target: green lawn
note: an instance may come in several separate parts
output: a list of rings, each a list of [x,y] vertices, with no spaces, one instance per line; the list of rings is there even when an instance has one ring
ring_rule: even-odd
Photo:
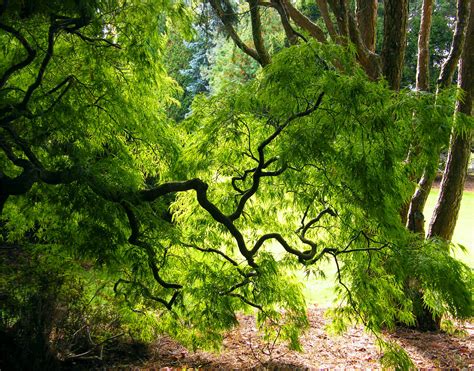
[[[464,192],[459,217],[453,238],[453,242],[461,244],[468,249],[467,254],[459,250],[455,252],[455,256],[474,269],[474,192]],[[323,268],[327,275],[327,279],[318,279],[314,277],[305,278],[302,272],[295,272],[305,285],[304,292],[306,299],[309,304],[317,304],[322,307],[327,307],[331,305],[335,297],[333,291],[336,270],[333,263],[325,263]],[[428,199],[425,211],[425,219],[429,222],[439,193],[439,189],[433,189]]]
[[[467,253],[463,253],[462,251],[456,251],[455,256],[472,268],[474,268],[474,192],[468,192],[464,192],[459,215],[453,238],[453,243],[458,243],[464,246],[468,249]],[[439,189],[433,189],[427,201],[425,212],[426,225],[428,224],[437,200],[439,193]]]

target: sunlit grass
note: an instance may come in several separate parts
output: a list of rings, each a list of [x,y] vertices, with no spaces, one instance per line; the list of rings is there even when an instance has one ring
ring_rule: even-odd
[[[472,268],[474,268],[474,192],[465,191],[462,199],[460,211],[453,237],[453,242],[460,244],[466,247],[469,250],[465,253],[459,250],[454,255]],[[426,225],[428,225],[439,194],[439,189],[432,189],[425,208],[425,213]]]
[[[474,269],[474,192],[469,192],[465,191],[463,195],[460,212],[453,238],[453,242],[463,245],[467,248],[466,254],[460,250],[455,251],[455,256]],[[304,272],[296,272],[297,275],[305,285],[304,292],[308,304],[317,304],[322,307],[328,307],[332,305],[335,298],[333,290],[335,286],[336,272],[335,265],[331,262],[324,262],[321,267],[325,272],[327,277],[324,279],[312,276],[305,278]],[[433,189],[429,196],[425,210],[425,218],[428,225],[439,194],[439,189]]]

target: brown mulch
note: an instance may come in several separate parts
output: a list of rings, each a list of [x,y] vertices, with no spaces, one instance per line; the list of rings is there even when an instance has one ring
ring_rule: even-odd
[[[374,338],[366,333],[359,327],[349,330],[345,335],[338,337],[329,336],[324,329],[326,323],[323,310],[314,306],[309,309],[310,330],[301,338],[303,352],[289,351],[284,344],[273,345],[262,341],[252,316],[244,315],[239,316],[240,326],[226,334],[221,352],[215,353],[201,351],[191,352],[170,338],[162,337],[149,347],[146,358],[132,364],[115,364],[112,368],[140,369],[211,368],[240,369],[262,368],[281,369],[380,368],[379,360],[382,355],[374,344]],[[422,333],[414,330],[402,329],[384,335],[384,338],[393,340],[404,347],[418,368],[474,368],[474,323],[466,323],[462,326],[465,335],[456,336],[438,332]]]

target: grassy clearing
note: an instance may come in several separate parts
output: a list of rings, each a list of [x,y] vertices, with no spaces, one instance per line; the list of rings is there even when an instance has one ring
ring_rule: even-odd
[[[463,252],[459,250],[455,251],[455,256],[472,268],[474,268],[474,192],[465,191],[463,195],[458,221],[453,236],[453,242],[460,244],[466,247],[467,251]],[[431,192],[426,205],[425,211],[426,227],[429,222],[439,194],[439,189],[433,189]]]
[[[466,252],[459,250],[455,251],[455,256],[472,268],[474,268],[474,192],[469,192],[465,191],[463,197],[460,212],[453,238],[453,242],[460,244],[466,247]],[[297,277],[305,284],[304,292],[306,299],[309,304],[317,304],[322,307],[326,307],[331,306],[335,297],[333,290],[335,283],[335,276],[336,270],[332,262],[322,263],[321,269],[325,272],[327,277],[324,279],[311,276],[306,279],[304,273],[300,272],[296,272]],[[428,225],[439,194],[439,189],[433,189],[429,196],[425,210],[425,216]]]

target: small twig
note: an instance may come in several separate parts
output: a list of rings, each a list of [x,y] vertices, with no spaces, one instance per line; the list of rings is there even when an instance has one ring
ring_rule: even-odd
[[[120,333],[104,340],[101,342],[95,345],[90,349],[82,353],[78,354],[73,354],[69,356],[66,357],[66,359],[74,359],[81,358],[86,359],[83,357],[91,353],[99,347],[102,347],[100,354],[100,356],[93,356],[92,359],[97,359],[101,360],[102,359],[103,351],[103,344],[106,344],[105,343],[113,340],[126,334],[124,333]]]
[[[263,311],[263,307],[260,305],[252,302],[244,297],[243,295],[234,293],[231,293],[227,295],[229,296],[239,298],[240,300],[249,305],[262,311]]]

